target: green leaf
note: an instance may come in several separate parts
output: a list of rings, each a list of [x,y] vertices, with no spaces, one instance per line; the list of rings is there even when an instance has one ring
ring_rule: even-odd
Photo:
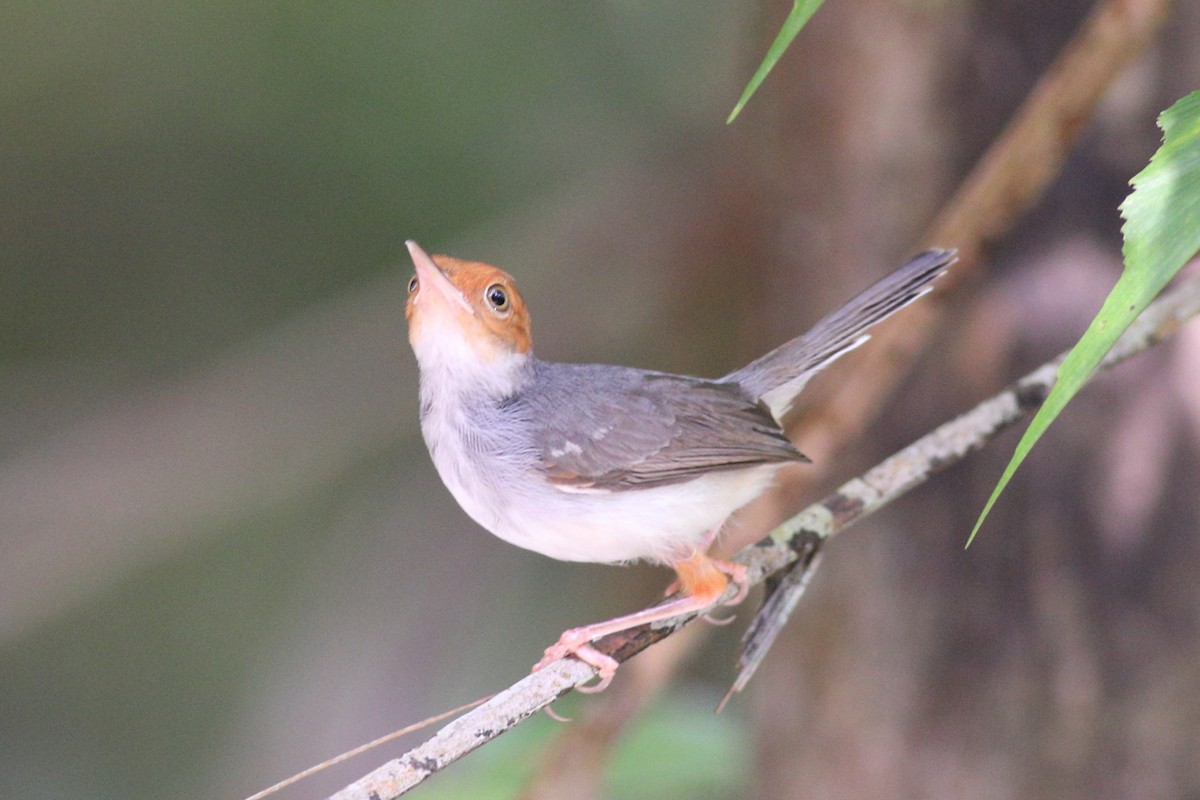
[[[732,123],[779,60],[798,33],[825,0],[794,0],[793,7],[776,38],[771,45],[762,63],[749,82],[727,120],[727,124]]]
[[[1122,204],[1125,268],[1120,278],[1079,343],[1070,352],[1058,369],[1056,384],[1030,424],[968,538],[970,544],[996,500],[1035,443],[1088,378],[1127,327],[1187,261],[1200,250],[1200,92],[1193,92],[1162,113],[1158,122],[1164,133],[1164,142],[1145,168],[1131,180],[1134,189]]]

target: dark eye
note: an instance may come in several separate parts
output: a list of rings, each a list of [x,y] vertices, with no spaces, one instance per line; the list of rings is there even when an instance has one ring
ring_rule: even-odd
[[[417,276],[414,275],[410,280],[408,284],[408,293],[411,294],[417,290],[419,283]]]
[[[509,310],[510,304],[508,293],[501,284],[495,283],[486,288],[484,295],[491,308],[498,312],[505,312]]]

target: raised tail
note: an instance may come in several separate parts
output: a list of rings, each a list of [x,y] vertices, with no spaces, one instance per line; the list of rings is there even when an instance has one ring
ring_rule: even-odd
[[[838,309],[823,318],[808,332],[787,342],[747,365],[725,376],[724,381],[736,382],[752,395],[766,403],[778,420],[790,409],[796,397],[811,377],[845,353],[869,340],[868,329],[929,291],[931,282],[943,274],[956,259],[955,250],[933,249],[921,253]]]

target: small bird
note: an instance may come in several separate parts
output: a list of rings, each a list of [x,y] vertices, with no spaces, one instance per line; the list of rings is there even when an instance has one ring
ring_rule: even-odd
[[[710,608],[735,586],[729,605],[740,602],[747,590],[745,566],[708,557],[706,551],[729,516],[768,489],[780,468],[809,460],[786,438],[780,422],[812,375],[869,338],[864,331],[930,290],[930,285],[956,258],[951,250],[927,250],[816,324],[810,331],[717,380],[618,366],[545,362],[533,354],[529,312],[510,275],[494,266],[426,253],[415,241],[406,242],[417,272],[408,284],[406,319],[420,374],[420,415],[423,436],[440,477],[462,508],[479,524],[505,541],[559,560],[610,563],[644,560],[674,568],[676,596],[653,608],[564,632],[533,670],[571,654],[596,668],[599,681],[590,690],[600,692],[612,679],[618,662],[591,646],[594,639],[640,625]]]

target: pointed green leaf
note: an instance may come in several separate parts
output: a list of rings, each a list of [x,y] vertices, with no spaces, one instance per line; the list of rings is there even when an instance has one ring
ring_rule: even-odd
[[[762,63],[749,82],[727,120],[727,124],[732,123],[761,84],[774,67],[795,37],[815,12],[822,4],[824,0],[794,0],[793,6],[778,35],[771,45]]]
[[[1122,333],[1188,260],[1200,250],[1200,92],[1195,92],[1177,102],[1159,117],[1159,125],[1164,132],[1164,142],[1145,169],[1132,179],[1133,190],[1122,204],[1125,267],[1122,275],[1085,334],[1060,365],[1055,385],[1029,426],[967,540],[969,546],[994,503],[1037,440],[1085,382]]]

